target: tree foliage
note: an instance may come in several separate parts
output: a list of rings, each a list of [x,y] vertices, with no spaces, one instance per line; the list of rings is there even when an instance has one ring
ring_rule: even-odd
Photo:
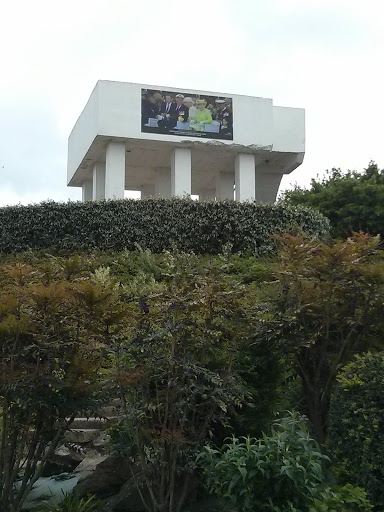
[[[335,384],[338,371],[358,351],[364,351],[380,330],[384,285],[384,255],[377,247],[377,240],[360,233],[345,241],[329,244],[316,242],[302,236],[293,237],[288,235],[281,238],[281,250],[276,268],[276,276],[278,280],[277,296],[272,302],[272,308],[259,325],[257,335],[261,339],[280,344],[283,353],[294,356],[294,363],[301,379],[307,414],[312,424],[316,439],[321,443],[325,440],[326,422],[330,397]]]
[[[43,470],[44,464],[55,450],[65,431],[79,411],[90,406],[97,390],[97,370],[101,364],[101,350],[117,323],[122,312],[120,307],[116,307],[116,292],[113,286],[104,285],[97,273],[69,278],[65,268],[53,259],[37,267],[24,264],[3,265],[0,269],[0,417],[1,421],[0,442],[0,507],[3,512],[19,512],[27,495]]]
[[[234,281],[225,279],[225,262],[218,265],[201,265],[195,256],[185,254],[170,258],[169,279],[151,293],[149,289],[131,304],[131,326],[118,346],[111,347],[112,368],[110,378],[115,382],[124,403],[122,423],[112,430],[116,450],[128,454],[139,468],[137,487],[146,489],[152,501],[145,503],[147,510],[159,512],[181,512],[192,484],[192,464],[194,456],[219,424],[226,425],[230,412],[240,407],[246,399],[246,390],[238,374],[238,354],[242,339],[249,331],[247,312],[243,305],[244,289]],[[129,284],[124,291],[128,298],[131,292]]]
[[[310,207],[318,210],[330,220],[332,235],[337,238],[344,238],[359,230],[375,235],[384,233],[384,170],[380,170],[375,162],[371,161],[366,169],[361,173],[350,171],[344,173],[339,169],[334,168],[326,174],[325,178],[312,180],[310,188],[306,189],[298,186],[285,192],[282,199],[284,204]]]
[[[383,399],[384,393],[384,353],[370,353],[357,356],[344,368],[338,377],[338,383],[331,403],[329,419],[329,446],[335,460],[339,478],[365,487],[372,502],[375,506],[375,510],[381,511],[384,507],[384,407]]]

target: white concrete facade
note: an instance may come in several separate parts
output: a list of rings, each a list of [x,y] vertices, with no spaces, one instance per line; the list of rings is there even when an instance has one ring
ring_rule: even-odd
[[[233,140],[218,140],[181,135],[172,135],[157,133],[143,133],[141,129],[141,92],[143,88],[172,90],[173,89],[119,82],[99,81],[92,93],[88,102],[70,134],[68,148],[68,186],[82,187],[84,201],[123,198],[125,190],[141,190],[142,198],[199,195],[200,200],[234,199],[238,201],[254,200],[265,203],[275,201],[282,176],[291,172],[303,162],[305,149],[305,116],[304,109],[274,106],[271,99],[235,95],[231,95],[233,107]],[[192,91],[202,96],[210,94],[224,97],[224,94]]]

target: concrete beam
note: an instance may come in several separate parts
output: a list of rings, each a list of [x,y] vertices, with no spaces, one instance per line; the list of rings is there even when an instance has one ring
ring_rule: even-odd
[[[218,200],[225,200],[227,199],[234,200],[234,192],[235,172],[220,172],[217,177],[216,186],[216,196]]]
[[[105,199],[105,174],[106,167],[105,163],[97,162],[93,168],[93,191],[92,196],[93,200],[100,200]]]
[[[175,148],[171,154],[171,196],[178,196],[182,197],[186,195],[191,195],[192,182],[191,169],[191,149],[187,148]]]
[[[239,153],[241,154],[236,155],[235,162],[235,197],[236,201],[240,201],[255,200],[255,158],[253,154]]]
[[[86,180],[88,181],[84,181],[82,185],[82,200],[83,202],[92,200],[93,186],[92,180]]]
[[[153,184],[149,183],[151,184],[146,184],[142,185],[141,190],[141,199],[147,199],[151,197],[155,197],[155,186],[154,182]]]
[[[155,180],[155,196],[158,197],[171,198],[171,170],[168,168],[160,168],[156,169]]]
[[[106,152],[105,190],[105,199],[124,199],[125,182],[125,159],[126,151],[124,142],[110,142],[107,147]]]

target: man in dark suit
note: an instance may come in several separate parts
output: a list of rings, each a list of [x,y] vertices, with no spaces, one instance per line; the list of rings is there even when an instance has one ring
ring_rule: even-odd
[[[146,94],[142,94],[142,103],[141,107],[142,123],[142,127],[148,123],[149,118],[155,118],[157,114],[155,106],[155,100],[152,95]]]
[[[162,106],[162,110],[159,114],[164,117],[158,121],[158,126],[162,132],[167,132],[173,126],[169,126],[173,123],[174,113],[176,105],[173,96],[169,95],[165,95],[165,100]]]
[[[188,121],[189,113],[189,108],[185,105],[184,104],[184,96],[181,94],[177,94],[176,97],[176,103],[175,112],[176,124],[178,120],[179,121],[186,122]]]
[[[161,115],[164,110],[165,101],[164,100],[161,92],[160,91],[156,91],[153,93],[154,103],[154,108],[156,115]]]
[[[163,119],[158,121],[158,125],[162,132],[167,132],[173,128],[177,126],[177,121],[181,121],[185,122],[188,120],[189,110],[183,103],[184,97],[182,94],[176,94],[176,102],[173,102],[173,98],[169,95],[166,96],[163,115]]]

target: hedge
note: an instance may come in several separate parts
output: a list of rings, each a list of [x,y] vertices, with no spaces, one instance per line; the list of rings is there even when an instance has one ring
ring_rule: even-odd
[[[225,245],[230,245],[233,252],[248,251],[261,255],[271,253],[275,244],[271,235],[277,233],[303,231],[314,237],[323,238],[329,234],[329,221],[319,213],[307,208],[282,205],[262,205],[250,202],[218,201],[199,202],[188,199],[168,199],[118,200],[58,203],[51,201],[25,206],[19,205],[0,208],[0,253],[15,253],[30,250],[77,251],[97,249],[110,250],[134,249],[138,244],[155,252],[173,248],[189,252],[218,254]]]

